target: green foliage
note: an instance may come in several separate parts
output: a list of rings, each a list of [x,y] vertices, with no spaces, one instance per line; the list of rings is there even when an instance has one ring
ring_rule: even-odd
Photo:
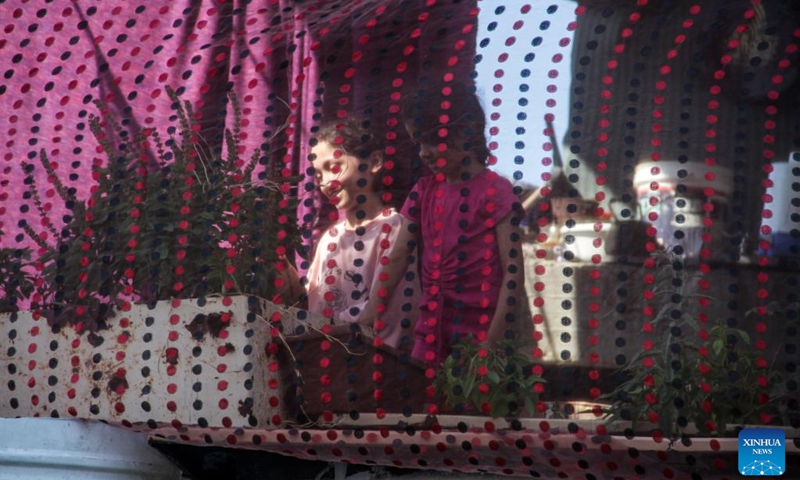
[[[27,272],[26,267],[30,266],[31,250],[26,248],[22,249],[6,248],[0,250],[0,312],[13,312],[19,310],[18,302],[30,297],[34,290],[34,281],[31,275]],[[4,235],[0,230],[0,238]]]
[[[101,115],[90,117],[90,127],[106,158],[93,164],[91,197],[81,201],[59,182],[44,151],[40,153],[40,162],[54,182],[55,189],[71,212],[62,231],[51,231],[58,242],[54,247],[44,243],[25,225],[27,232],[47,253],[42,257],[45,307],[55,316],[64,315],[69,322],[102,320],[110,314],[113,306],[129,300],[151,302],[167,299],[238,293],[270,298],[276,293],[274,282],[278,249],[289,250],[296,240],[295,203],[287,200],[289,179],[280,178],[276,168],[267,167],[267,177],[254,180],[252,176],[262,156],[258,149],[247,160],[239,159],[239,105],[231,95],[235,114],[233,132],[226,131],[224,153],[221,145],[209,146],[199,134],[191,104],[182,102],[174,91],[168,89],[178,125],[167,127],[169,138],[163,138],[157,129],[149,129],[129,140],[121,126],[101,103],[96,104]],[[38,201],[37,189],[32,175],[28,177],[29,190],[40,215],[46,216]],[[123,140],[121,144],[109,140],[107,132]]]
[[[725,435],[731,425],[754,424],[787,424],[800,413],[796,400],[789,400],[786,377],[773,367],[769,352],[757,349],[747,331],[691,312],[690,300],[696,304],[701,295],[696,292],[696,285],[684,268],[675,268],[674,259],[667,252],[654,255],[658,262],[654,293],[663,306],[652,319],[652,332],[647,334],[643,349],[622,369],[628,379],[615,390],[599,398],[613,402],[605,411],[608,421],[626,420],[634,423],[645,422],[674,440],[686,434],[691,422],[702,435]],[[772,352],[780,352],[780,346],[774,345]],[[785,318],[771,321],[783,322]]]
[[[489,349],[474,342],[470,335],[453,346],[452,354],[442,363],[435,381],[437,396],[443,400],[445,406],[454,409],[455,413],[480,413],[497,417],[515,417],[532,414],[539,397],[535,389],[536,384],[545,382],[543,378],[532,373],[532,363],[528,348],[516,340],[506,340],[499,342],[495,348]]]

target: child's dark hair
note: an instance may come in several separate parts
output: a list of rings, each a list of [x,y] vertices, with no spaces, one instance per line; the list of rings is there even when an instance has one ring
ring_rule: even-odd
[[[443,142],[473,153],[477,159],[485,165],[490,155],[485,134],[486,121],[485,114],[477,95],[475,86],[456,82],[441,84],[427,84],[419,85],[417,90],[405,94],[400,104],[402,120],[412,131],[413,141],[437,144]],[[461,146],[454,144],[458,137],[454,136],[454,132],[459,133],[464,142]],[[441,128],[447,128],[449,133],[444,139],[438,135]]]
[[[325,142],[342,150],[345,154],[354,156],[360,160],[365,160],[376,151],[380,152],[383,160],[384,140],[372,130],[368,121],[360,122],[351,118],[333,120],[322,123],[314,132],[310,143],[312,147],[321,142]],[[385,168],[381,168],[374,176],[372,190],[385,193],[391,183],[384,180],[391,173]],[[385,203],[390,203],[392,199],[382,198]]]
[[[318,142],[326,142],[339,148],[347,154],[355,156],[361,160],[365,159],[374,152],[378,150],[382,152],[383,148],[383,142],[375,135],[367,122],[360,122],[350,119],[339,119],[334,121],[329,121],[321,124],[317,130],[313,133],[314,137],[311,141],[311,147],[315,146]]]

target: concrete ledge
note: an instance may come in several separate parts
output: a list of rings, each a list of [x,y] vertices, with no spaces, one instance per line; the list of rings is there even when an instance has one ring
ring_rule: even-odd
[[[149,445],[147,435],[126,430],[97,422],[39,418],[0,419],[0,480],[49,479],[112,480],[178,480],[181,472],[168,460]]]

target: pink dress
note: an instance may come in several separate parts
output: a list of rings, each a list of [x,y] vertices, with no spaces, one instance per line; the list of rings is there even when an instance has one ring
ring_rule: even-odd
[[[440,182],[433,177],[425,177],[419,180],[403,206],[402,213],[419,225],[421,236],[421,283],[420,316],[415,329],[414,357],[437,366],[450,354],[451,346],[466,334],[476,335],[488,329],[497,305],[503,275],[495,227],[512,210],[521,208],[511,183],[506,179],[487,169],[465,182],[455,183]]]
[[[337,323],[355,323],[367,304],[371,295],[382,294],[379,275],[382,259],[386,261],[395,245],[402,228],[408,228],[408,221],[394,209],[385,209],[382,214],[356,230],[346,230],[344,221],[336,223],[322,235],[307,273],[309,311],[334,318]],[[409,256],[406,272],[393,292],[385,292],[388,297],[385,311],[381,316],[381,321],[375,323],[375,334],[387,345],[403,350],[410,351],[413,344],[413,328],[418,316],[419,285],[416,247]]]

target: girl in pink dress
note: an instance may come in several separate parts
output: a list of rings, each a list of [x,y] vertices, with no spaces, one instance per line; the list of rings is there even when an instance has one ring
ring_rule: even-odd
[[[410,351],[413,344],[413,328],[416,321],[419,293],[415,237],[409,230],[410,221],[394,209],[385,205],[380,191],[383,175],[383,146],[371,131],[352,121],[345,120],[324,125],[315,133],[316,143],[312,147],[312,160],[317,181],[322,192],[339,210],[340,220],[324,233],[317,244],[307,275],[308,281],[307,290],[309,311],[333,318],[335,323],[355,323],[374,328],[376,343]]]
[[[430,87],[407,97],[401,107],[406,129],[419,148],[421,158],[433,170],[433,175],[421,178],[410,193],[401,212],[418,225],[421,242],[421,286],[420,313],[415,330],[414,357],[435,366],[439,364],[450,354],[452,345],[467,335],[491,348],[498,340],[512,338],[529,319],[516,318],[517,302],[525,299],[523,263],[518,224],[522,216],[522,208],[510,182],[486,167],[490,154],[486,145],[484,112],[472,88],[459,84],[448,84],[438,87]]]

